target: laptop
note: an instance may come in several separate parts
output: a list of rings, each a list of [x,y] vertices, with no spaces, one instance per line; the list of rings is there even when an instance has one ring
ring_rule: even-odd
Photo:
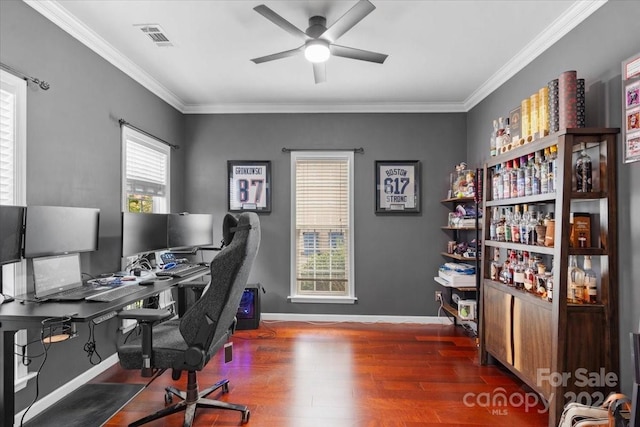
[[[90,295],[105,289],[104,287],[96,285],[83,285],[80,266],[79,254],[78,253],[64,255],[33,258],[34,291],[36,299],[42,301],[48,300],[55,301],[79,301]]]

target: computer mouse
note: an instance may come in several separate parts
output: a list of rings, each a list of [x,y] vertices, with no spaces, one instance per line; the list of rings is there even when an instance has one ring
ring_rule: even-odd
[[[138,284],[142,286],[147,286],[154,285],[155,283],[155,279],[147,279],[139,282]]]

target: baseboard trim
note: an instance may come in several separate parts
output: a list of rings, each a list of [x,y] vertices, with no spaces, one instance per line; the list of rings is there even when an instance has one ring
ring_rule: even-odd
[[[99,364],[94,366],[52,392],[36,401],[31,407],[27,413],[24,420],[25,422],[39,414],[53,405],[58,401],[103,372],[120,361],[116,352],[114,354],[104,360]],[[14,418],[14,424],[19,426],[23,413],[27,410],[25,409],[16,414]]]
[[[428,316],[401,316],[379,315],[344,315],[322,314],[307,314],[285,313],[261,313],[261,319],[267,321],[276,321],[325,322],[349,322],[372,323],[394,323],[398,324],[405,323],[428,324],[438,324],[449,325],[453,323],[452,320],[446,317]]]

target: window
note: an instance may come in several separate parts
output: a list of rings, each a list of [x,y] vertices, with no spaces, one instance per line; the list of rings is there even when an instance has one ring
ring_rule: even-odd
[[[0,70],[0,204],[25,206],[26,202],[26,81]],[[2,292],[11,295],[20,294],[26,292],[26,260],[21,262],[10,264],[1,267],[2,281]],[[15,363],[15,384],[16,391],[25,387],[28,376],[27,367],[23,364],[21,356],[16,356]],[[16,334],[15,341],[17,345],[25,345],[27,340],[26,331],[20,331]]]
[[[315,254],[319,252],[319,243],[318,241],[319,233],[314,231],[315,232],[303,232],[303,247],[304,255],[306,256]]]
[[[128,212],[165,213],[169,212],[170,147],[163,143],[126,126],[122,126],[122,134],[123,146],[123,169],[124,173],[123,182],[123,210]]]
[[[291,159],[292,181],[292,249],[291,294],[290,298],[293,302],[344,303],[354,303],[355,297],[353,262],[353,152],[293,152]]]

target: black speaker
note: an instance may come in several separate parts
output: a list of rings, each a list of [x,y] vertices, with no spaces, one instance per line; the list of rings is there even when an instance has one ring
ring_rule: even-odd
[[[260,305],[260,284],[248,284],[245,288],[236,316],[237,320],[236,329],[241,330],[258,329],[259,327],[261,310]]]

